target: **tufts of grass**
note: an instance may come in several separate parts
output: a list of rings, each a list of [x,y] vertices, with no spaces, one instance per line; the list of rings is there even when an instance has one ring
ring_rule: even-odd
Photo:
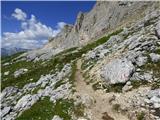
[[[108,92],[112,92],[121,93],[122,91],[123,86],[124,88],[125,83],[109,84],[98,82],[97,82],[93,84],[92,87],[95,91],[96,90],[102,89],[106,90],[107,94]]]
[[[150,83],[148,81],[144,80],[132,80],[131,83],[133,87],[133,89],[136,89],[143,85],[148,85]]]
[[[121,106],[119,105],[121,104],[114,104],[112,107],[113,110],[117,112],[119,111]]]
[[[80,103],[74,107],[73,111],[75,116],[80,117],[84,116],[84,111],[85,107],[84,104]]]
[[[154,90],[155,89],[159,89],[160,87],[160,80],[159,78],[156,82],[155,80],[151,86],[151,89]]]
[[[157,78],[160,78],[160,68],[159,70],[160,66],[160,61],[155,63],[154,63],[150,61],[150,62],[142,66],[141,69],[145,71],[152,71],[154,76]]]
[[[143,112],[141,112],[137,114],[137,120],[144,120],[145,118],[145,113]]]
[[[54,87],[54,89],[56,89],[60,86],[66,83],[64,80],[61,80],[57,82],[56,83]]]
[[[58,115],[65,120],[71,120],[71,113],[73,109],[74,105],[73,104],[73,100],[69,100],[67,99],[65,100],[61,99],[57,101],[54,105],[53,112],[54,110],[53,114],[54,112],[54,115]]]

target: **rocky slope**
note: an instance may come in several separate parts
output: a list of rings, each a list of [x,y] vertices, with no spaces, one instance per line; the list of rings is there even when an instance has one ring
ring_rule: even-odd
[[[159,7],[159,2],[106,2],[100,1],[102,2],[97,2],[93,8],[90,12],[86,13],[79,12],[77,19],[74,25],[66,25],[62,31],[59,35],[52,39],[49,40],[52,41],[47,44],[41,49],[30,52],[26,55],[28,59],[47,59],[56,54],[66,49],[68,49],[74,47],[85,45],[89,42],[91,42],[104,35],[112,30],[118,29],[119,27],[128,25],[132,22],[142,17],[149,12],[153,11]]]
[[[88,13],[79,13],[78,18],[74,26],[67,24],[62,32],[41,49],[21,54],[16,54],[8,58],[2,59],[2,73],[1,114],[2,120],[9,120],[13,119],[20,120],[36,119],[45,120],[127,120],[160,120],[160,13],[159,2],[97,2],[93,9]],[[141,11],[141,15],[136,14]]]

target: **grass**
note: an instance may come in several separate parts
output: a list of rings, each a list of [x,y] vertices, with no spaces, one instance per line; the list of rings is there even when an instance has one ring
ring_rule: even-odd
[[[142,66],[141,69],[145,71],[152,71],[154,76],[157,78],[160,78],[160,68],[159,70],[160,66],[160,61],[155,63],[151,62],[150,62]]]
[[[3,64],[9,62],[10,62],[15,58],[19,56],[25,52],[20,52],[13,54],[13,55],[1,57],[1,64]]]
[[[69,100],[67,99],[65,100],[62,99],[58,100],[55,104],[53,109],[54,113],[54,115],[58,115],[65,120],[71,120],[71,113],[73,109],[74,105],[73,104],[73,100]]]
[[[159,89],[160,87],[160,80],[159,78],[156,82],[155,80],[151,86],[151,89],[154,90],[155,89]]]
[[[145,120],[145,113],[143,112],[141,112],[137,114],[137,120]]]
[[[53,104],[54,106],[54,104],[49,101],[49,98],[46,98],[37,102],[29,109],[23,112],[16,120],[49,120],[49,119],[51,120],[54,114]]]
[[[2,90],[6,87],[10,86],[14,86],[20,88],[21,88],[26,84],[31,82],[30,79],[34,79],[33,80],[32,82],[36,82],[41,76],[41,75],[45,75],[50,73],[54,73],[56,68],[59,70],[61,70],[65,64],[70,63],[75,60],[81,57],[82,55],[82,54],[86,53],[90,50],[91,50],[97,46],[106,42],[110,37],[119,33],[123,30],[121,29],[119,30],[114,32],[110,34],[106,37],[104,37],[92,43],[85,46],[78,50],[75,49],[77,48],[72,48],[64,51],[58,54],[53,58],[50,60],[46,61],[46,63],[42,65],[42,61],[35,62],[35,63],[32,61],[20,61],[8,66],[3,66],[2,69],[2,73],[3,73],[7,71],[10,71],[10,73],[7,77],[2,74],[2,87],[1,85]],[[13,73],[20,68],[25,68],[29,69],[29,71],[22,75],[16,78],[14,78]],[[18,53],[14,55],[6,58],[3,58],[3,62],[1,63],[10,62],[14,59],[12,58],[18,57],[18,56],[23,53]],[[69,79],[73,79],[71,74],[71,78]],[[75,51],[74,53],[71,51]]]
[[[94,90],[103,89],[105,89],[108,94],[108,92],[112,92],[121,93],[122,91],[123,86],[124,88],[125,83],[109,84],[111,85],[105,83],[97,82],[93,84],[92,87]]]
[[[119,111],[121,106],[119,105],[121,104],[114,104],[112,107],[113,110],[117,112]]]
[[[84,116],[84,111],[85,107],[84,104],[80,103],[74,107],[73,111],[75,116],[80,117]]]
[[[137,89],[138,88],[142,85],[146,85],[150,83],[149,82],[145,80],[133,80],[132,79],[131,84],[133,87],[133,89]]]
[[[12,86],[18,86],[16,87],[21,88],[26,84],[31,82],[30,79],[34,79],[33,80],[32,82],[36,82],[41,76],[41,75],[45,75],[49,73],[50,73],[51,69],[52,70],[55,70],[57,66],[59,71],[61,68],[62,70],[63,64],[61,63],[57,63],[59,62],[54,59],[51,60],[44,65],[41,64],[41,62],[38,62],[34,63],[30,61],[29,62],[25,61],[16,62],[16,63],[9,66],[4,67],[2,68],[2,72],[9,71],[10,71],[11,74],[8,76],[6,76],[2,75],[2,91],[5,87]],[[21,68],[26,68],[30,70],[24,74],[21,75],[16,78],[15,78],[13,74],[15,73],[13,72],[17,70]],[[6,78],[8,79],[4,81],[3,79],[7,79]],[[52,71],[54,72],[56,71]]]
[[[65,81],[61,80],[57,82],[56,83],[54,87],[54,89],[56,89],[60,86],[66,83]]]
[[[62,99],[57,101],[55,104],[51,102],[50,102],[48,97],[44,98],[44,99],[37,102],[29,109],[23,112],[16,120],[50,120],[52,119],[54,115],[58,115],[59,116],[65,120],[71,120],[70,111],[71,110],[73,109],[73,101],[71,100],[65,99],[67,100],[62,100]]]

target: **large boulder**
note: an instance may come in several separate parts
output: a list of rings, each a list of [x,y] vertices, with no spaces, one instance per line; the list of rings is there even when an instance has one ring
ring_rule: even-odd
[[[133,64],[129,61],[126,59],[116,59],[107,64],[102,68],[101,75],[104,79],[106,81],[111,84],[122,83],[124,83],[129,80],[129,79],[135,70],[135,68]]]

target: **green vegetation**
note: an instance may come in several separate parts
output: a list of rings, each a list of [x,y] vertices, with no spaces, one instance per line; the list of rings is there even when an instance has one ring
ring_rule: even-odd
[[[75,116],[76,115],[77,117],[81,117],[84,116],[84,111],[85,107],[84,104],[80,103],[79,104],[75,106],[73,110]]]
[[[121,106],[119,105],[121,104],[114,104],[112,107],[113,110],[117,112],[119,111]]]
[[[73,104],[73,100],[66,100],[60,99],[62,100],[58,100],[55,104],[53,110],[54,111],[54,115],[58,115],[65,120],[71,120],[71,113],[73,109],[74,105]]]
[[[137,114],[137,120],[144,120],[145,118],[145,113],[143,112],[141,112]]]
[[[146,80],[132,80],[131,83],[133,87],[133,89],[136,89],[143,85],[148,85],[150,83]]]
[[[160,62],[154,63],[150,61],[150,62],[142,66],[141,69],[147,71],[152,71],[154,76],[157,78],[160,78],[160,73],[159,75],[160,71],[160,68],[159,70],[160,66]]]
[[[12,86],[16,86],[19,88],[21,88],[26,84],[31,82],[30,79],[34,79],[33,80],[32,82],[36,82],[41,76],[41,75],[45,75],[50,73],[54,73],[56,69],[61,70],[65,64],[70,63],[75,60],[79,58],[85,53],[97,46],[104,43],[105,42],[113,35],[115,35],[121,32],[123,30],[121,29],[119,30],[114,32],[110,34],[106,37],[104,37],[92,43],[85,46],[80,49],[72,48],[64,51],[58,54],[53,58],[49,60],[44,62],[42,61],[35,62],[31,61],[22,61],[16,62],[10,65],[2,67],[2,91],[5,87]],[[17,70],[21,68],[27,68],[29,71],[24,74],[21,75],[15,79],[13,75],[16,70]],[[9,62],[11,62],[13,58],[14,58],[20,55],[20,53],[14,55],[4,59],[4,57],[2,63]],[[3,72],[4,73],[5,72],[8,71],[10,72],[8,76],[4,76]],[[73,79],[72,74],[70,79]],[[73,51],[75,52],[72,52]]]
[[[29,109],[23,112],[16,120],[50,120],[52,119],[54,115],[58,115],[59,116],[65,120],[71,120],[71,118],[70,113],[73,108],[73,101],[71,100],[65,99],[67,100],[62,100],[62,99],[57,101],[55,104],[51,102],[50,102],[48,97],[44,98],[44,99],[37,102]]]
[[[160,80],[159,78],[156,82],[155,80],[151,86],[151,89],[154,90],[155,89],[159,89],[160,87]]]
[[[1,64],[3,64],[11,61],[23,53],[25,52],[19,52],[12,55],[8,56],[6,56],[2,57],[1,60]]]
[[[111,36],[116,35],[123,31],[123,29],[119,29],[121,30],[118,30],[106,36],[99,39],[98,40],[91,43],[83,47],[80,51],[84,53],[89,52],[87,51],[91,50],[96,47],[108,41]]]
[[[2,91],[5,87],[10,86],[18,86],[16,87],[21,88],[26,84],[31,82],[30,79],[33,79],[32,82],[36,82],[41,76],[41,75],[45,75],[50,73],[50,71],[55,72],[55,69],[58,68],[58,70],[62,69],[62,68],[65,63],[57,63],[59,62],[55,60],[57,59],[51,59],[51,60],[47,62],[44,64],[43,65],[41,61],[37,62],[35,62],[35,63],[31,61],[20,61],[13,64],[9,66],[6,66],[2,67],[2,72],[3,74],[6,71],[10,71],[10,75],[6,76],[5,76],[2,74]],[[14,72],[19,69],[21,68],[26,68],[28,69],[28,73],[27,71],[26,73],[21,75],[16,78],[14,76]]]
[[[56,89],[60,86],[66,83],[64,80],[61,80],[57,82],[56,83],[54,87],[54,89]]]
[[[108,92],[116,92],[118,93],[122,92],[122,89],[125,84],[125,83],[109,84],[98,82],[94,84],[93,83],[92,87],[94,90],[103,89],[105,89],[107,93]]]

